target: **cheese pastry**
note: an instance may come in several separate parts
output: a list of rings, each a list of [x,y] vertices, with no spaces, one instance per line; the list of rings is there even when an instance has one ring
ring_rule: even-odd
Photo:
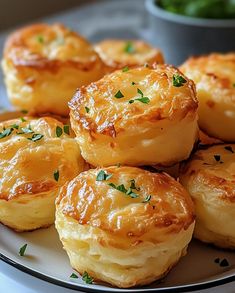
[[[234,249],[235,247],[235,162],[235,144],[221,144],[197,151],[189,161],[181,167],[180,181],[189,192],[195,204],[197,221],[194,236],[204,242],[211,243],[220,247]]]
[[[56,228],[73,268],[82,274],[86,272],[97,281],[101,280],[118,287],[126,288],[139,285],[146,285],[164,276],[178,261],[185,253],[192,236],[194,225],[194,208],[190,197],[184,188],[175,180],[165,173],[153,173],[134,167],[111,167],[100,169],[92,169],[82,173],[62,187],[60,194],[56,201]]]
[[[234,130],[235,126],[235,53],[221,54],[216,54],[214,53],[207,56],[193,57],[186,61],[180,68],[184,74],[195,82],[197,90],[197,94],[199,102],[199,127],[209,135],[224,141],[235,142],[235,134]]]
[[[99,79],[104,75],[104,65],[99,57],[88,42],[76,33],[60,24],[49,25],[45,24],[34,24],[18,30],[11,35],[7,40],[4,51],[4,55],[2,63],[8,95],[11,102],[16,108],[29,110],[32,113],[50,113],[67,116],[69,112],[67,104],[69,100],[77,88]]]
[[[18,231],[27,231],[51,225],[54,221],[55,207],[54,203],[59,187],[79,174],[83,170],[85,165],[80,153],[79,147],[71,135],[71,131],[67,126],[56,120],[48,117],[40,118],[25,117],[25,118],[11,120],[0,123],[0,222]]]
[[[71,110],[70,114],[72,127],[76,134],[78,142],[81,148],[82,154],[86,161],[95,166],[108,166],[120,163],[124,165],[152,165],[156,164],[171,165],[188,157],[192,149],[198,133],[197,118],[197,101],[194,83],[186,78],[180,71],[170,65],[158,65],[154,69],[142,67],[131,69],[124,72],[120,70],[108,75],[86,87],[81,87],[74,96],[69,105]]]

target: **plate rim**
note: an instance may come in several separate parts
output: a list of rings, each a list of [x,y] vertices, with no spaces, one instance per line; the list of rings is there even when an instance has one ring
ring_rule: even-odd
[[[235,281],[235,274],[229,276],[225,276],[217,279],[216,280],[212,280],[185,285],[174,286],[166,288],[150,288],[146,291],[147,288],[136,289],[136,288],[125,289],[117,288],[108,288],[104,291],[104,288],[93,288],[89,286],[82,286],[78,283],[74,284],[68,283],[63,281],[30,268],[13,260],[9,257],[0,252],[0,260],[17,269],[27,274],[46,282],[62,287],[70,289],[75,290],[75,291],[80,290],[83,292],[92,292],[90,293],[98,292],[108,292],[112,293],[116,292],[125,293],[136,292],[140,293],[153,292],[159,292],[157,293],[165,292],[163,293],[170,292],[185,292],[201,290],[215,287],[229,283]]]

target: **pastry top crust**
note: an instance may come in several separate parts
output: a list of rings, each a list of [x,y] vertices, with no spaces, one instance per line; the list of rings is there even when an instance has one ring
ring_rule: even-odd
[[[176,181],[166,173],[152,173],[138,168],[130,167],[109,167],[101,169],[92,169],[82,173],[70,182],[62,187],[61,191],[56,203],[65,215],[73,218],[81,225],[89,225],[93,227],[99,228],[105,232],[113,233],[127,237],[141,237],[149,232],[153,233],[149,237],[156,238],[153,231],[162,231],[167,228],[169,234],[179,233],[182,229],[186,230],[194,221],[194,209],[192,201],[185,189]],[[97,181],[97,177],[101,170],[111,177],[105,180]]]
[[[69,104],[71,116],[74,127],[78,127],[82,130],[92,133],[98,133],[114,137],[120,132],[125,132],[126,127],[129,129],[139,127],[151,127],[161,120],[165,119],[177,122],[187,116],[195,120],[198,104],[196,97],[195,87],[193,82],[185,77],[178,69],[168,65],[158,65],[154,68],[149,68],[143,67],[131,69],[126,72],[120,70],[105,76],[97,82],[93,82],[87,87],[83,86],[78,90]],[[173,76],[181,76],[185,81],[181,86],[177,87],[173,85]]]
[[[141,40],[130,40],[132,41],[113,39],[109,39],[99,42],[101,43],[96,44],[95,48],[98,53],[105,64],[116,69],[120,69],[126,66],[134,66],[143,65],[146,63],[150,65],[154,63],[164,63],[163,55],[159,49],[153,47],[145,42]]]
[[[63,128],[64,126],[61,122],[49,117],[39,118],[25,117],[25,118],[9,120],[0,123],[0,199],[10,200],[10,199],[24,195],[36,195],[42,193],[46,193],[56,189],[67,181],[76,176],[79,172],[83,171],[84,162],[80,154],[80,150],[72,136],[65,133]]]
[[[185,186],[187,185],[190,190],[199,190],[200,188],[212,190],[210,194],[211,201],[214,197],[217,201],[220,200],[225,203],[235,203],[235,144],[222,144],[218,145],[215,145],[202,150],[197,151],[188,162],[181,167],[181,180]]]
[[[82,37],[68,28],[61,24],[55,24],[51,25],[43,24],[34,24],[18,30],[9,36],[5,45],[4,52],[4,58],[15,66],[20,67],[27,67],[34,68],[38,70],[46,69],[47,70],[54,71],[63,66],[72,66],[87,71],[94,67],[98,63],[102,63],[97,53],[94,51],[92,46]]]

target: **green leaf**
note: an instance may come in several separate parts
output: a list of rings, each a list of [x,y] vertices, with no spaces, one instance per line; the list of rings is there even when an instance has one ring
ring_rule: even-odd
[[[188,80],[184,79],[184,77],[178,74],[174,74],[173,77],[173,86],[178,87],[180,87],[184,85],[184,83],[188,82],[186,81]]]
[[[143,97],[144,96],[142,91],[138,88],[137,87],[137,92]]]
[[[14,129],[12,128],[6,128],[8,129],[4,129],[0,134],[0,139],[4,138],[10,135]]]
[[[136,84],[133,80],[131,84],[133,85],[137,85]]]
[[[64,133],[67,133],[65,134],[70,135],[70,129],[69,125],[64,125],[63,130],[64,128]]]
[[[59,177],[59,170],[56,170],[54,173],[54,177],[55,181],[57,181],[58,183]]]
[[[147,195],[143,201],[142,202],[142,203],[146,203],[150,201],[151,199],[151,195]]]
[[[19,254],[20,256],[24,256],[25,255],[26,247],[27,249],[27,244],[24,244],[19,250]]]
[[[27,139],[35,142],[43,138],[45,136],[41,134],[35,134],[37,133],[33,134],[34,135],[30,138],[27,138]]]
[[[87,284],[92,284],[93,282],[93,278],[85,271],[82,276],[82,280]]]
[[[37,37],[37,41],[42,44],[43,42],[44,44],[44,39],[42,35],[38,35]]]
[[[20,119],[22,122],[26,122],[27,120],[22,117],[20,117]]]
[[[89,113],[90,109],[91,108],[85,107],[86,114],[87,113]]]
[[[135,101],[139,101],[145,104],[148,104],[150,101],[151,100],[147,97],[141,97],[143,98],[139,98],[135,99]]]
[[[57,126],[56,129],[56,136],[59,137],[63,134],[63,131],[61,127]]]
[[[102,170],[101,169],[97,175],[96,180],[97,181],[102,181],[109,180],[112,176],[112,174],[104,173],[106,172]]]
[[[129,71],[129,67],[127,66],[125,66],[122,70],[122,72],[126,72]]]
[[[27,128],[21,128],[22,133],[17,133],[19,134],[24,134],[31,133],[35,132],[32,130],[30,126]]]
[[[125,46],[124,48],[124,52],[131,54],[135,53],[135,51],[136,51],[132,42],[130,41],[128,41]]]
[[[74,273],[73,272],[70,276],[70,278],[77,279],[79,277]]]
[[[114,95],[116,99],[117,97],[119,99],[124,97],[124,96],[120,90]]]
[[[19,125],[18,124],[14,124],[10,126],[11,128],[18,129],[19,127]]]

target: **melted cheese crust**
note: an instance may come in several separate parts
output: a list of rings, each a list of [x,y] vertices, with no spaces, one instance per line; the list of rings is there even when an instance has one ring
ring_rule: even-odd
[[[165,65],[158,65],[155,69],[143,67],[132,69],[126,72],[117,71],[86,87],[81,87],[77,92],[69,104],[71,110],[70,114],[71,122],[81,148],[83,157],[94,166],[102,165],[107,166],[119,163],[129,165],[159,164],[168,165],[175,163],[188,157],[191,151],[197,136],[197,102],[194,84],[191,80],[186,79],[185,83],[180,87],[173,86],[173,74],[183,75],[176,68]],[[150,99],[147,104],[137,100],[143,97]],[[119,98],[114,97],[120,91],[123,97]],[[138,91],[142,91],[142,96]]]
[[[164,63],[164,59],[162,53],[159,49],[153,47],[147,43],[143,41],[139,40],[130,40],[132,41],[113,39],[109,39],[100,42],[95,45],[95,49],[103,61],[107,66],[109,71],[113,71],[115,70],[124,68],[126,66],[130,67],[139,66],[147,64],[150,66],[156,63],[160,64]],[[128,43],[133,51],[128,52]]]
[[[180,68],[188,78],[190,78],[195,82],[197,90],[197,94],[199,102],[199,126],[208,134],[224,141],[235,141],[235,135],[234,131],[235,123],[235,86],[234,88],[235,80],[235,53],[221,54],[215,54],[215,53],[207,56],[197,57],[193,57],[186,61]]]
[[[235,144],[223,144],[210,147],[204,150],[200,150],[196,152],[189,162],[186,163],[181,169],[180,181],[185,187],[191,195],[196,206],[196,213],[197,219],[195,233],[195,237],[205,242],[212,243],[220,247],[229,248],[235,248],[235,223],[234,225],[235,210]]]
[[[30,110],[35,113],[40,113],[49,112],[61,115],[68,115],[68,111],[67,102],[78,86],[86,85],[100,78],[104,75],[104,65],[99,57],[88,42],[76,33],[60,24],[49,25],[43,24],[36,24],[18,30],[9,37],[5,45],[3,62],[2,63],[9,97],[12,103],[18,108]]]
[[[101,170],[113,176],[107,180],[99,181],[95,180],[101,169],[92,169],[82,173],[62,188],[56,203],[56,226],[65,249],[69,255],[72,266],[81,273],[87,271],[96,279],[105,281],[120,287],[129,287],[149,283],[162,277],[179,259],[186,252],[186,248],[191,238],[194,226],[194,209],[192,201],[183,187],[175,180],[165,173],[153,173],[133,167],[110,167]],[[108,183],[129,187],[134,178],[137,190],[133,190],[139,197],[133,198],[108,185]],[[147,202],[143,202],[149,194],[152,198]]]
[[[63,124],[55,119],[47,117],[37,119],[30,117],[25,117],[26,121],[22,122],[20,118],[0,123],[0,133],[5,129],[12,129],[11,135],[5,137],[0,139],[0,221],[5,224],[17,230],[31,230],[43,226],[47,226],[53,223],[54,217],[54,200],[60,186],[70,180],[83,170],[85,165],[76,142],[71,136],[64,133],[58,138],[56,134],[56,127],[63,129]],[[29,140],[34,134],[40,134],[44,136],[41,139],[36,141]],[[59,172],[58,181],[56,181],[54,173]],[[22,134],[22,132],[33,130],[35,132]],[[40,219],[37,223],[36,219]]]

